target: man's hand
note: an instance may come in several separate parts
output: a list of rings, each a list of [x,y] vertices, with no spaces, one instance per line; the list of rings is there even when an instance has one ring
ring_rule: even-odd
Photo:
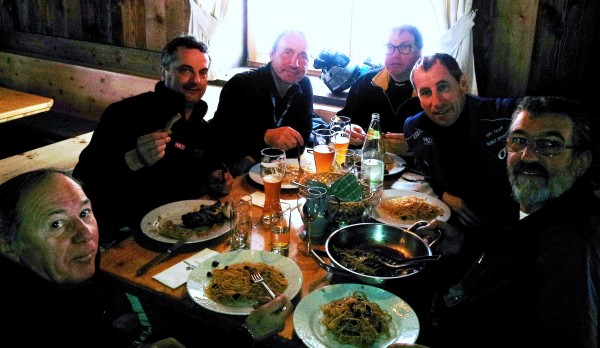
[[[412,155],[409,149],[408,144],[405,139],[403,133],[393,133],[389,132],[384,135],[384,145],[387,152],[389,152],[402,156]]]
[[[441,236],[439,241],[443,255],[457,254],[461,249],[464,238],[464,234],[460,231],[448,223],[440,220],[434,219],[424,226],[416,229],[415,233],[418,235],[430,245],[441,232]]]
[[[233,177],[230,172],[220,169],[209,173],[208,178],[208,183],[211,191],[218,196],[222,196],[227,195],[230,191],[232,187],[233,183]]]
[[[246,319],[245,323],[248,328],[256,339],[261,340],[284,329],[286,319],[292,312],[294,308],[290,300],[285,295],[281,294],[276,297],[276,298],[252,311]],[[285,311],[283,308],[285,305]]]
[[[355,124],[351,124],[350,129],[350,144],[356,146],[361,146],[364,142],[366,135],[365,131],[359,125]]]
[[[125,154],[125,159],[130,169],[135,171],[147,166],[151,166],[157,162],[165,156],[166,144],[172,140],[166,131],[158,131],[146,135],[140,136],[137,140],[136,148],[130,151]]]
[[[270,146],[285,150],[286,151],[295,148],[299,146],[304,146],[304,141],[300,133],[291,127],[285,126],[286,127],[281,127],[267,130],[265,133],[264,138],[265,143]]]
[[[442,196],[442,201],[446,203],[462,224],[475,227],[477,226],[481,226],[482,222],[478,216],[468,207],[460,197],[451,194],[445,191]]]

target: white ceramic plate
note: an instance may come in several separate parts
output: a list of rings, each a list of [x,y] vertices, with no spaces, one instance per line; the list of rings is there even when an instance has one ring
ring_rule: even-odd
[[[260,163],[257,163],[251,167],[249,171],[249,177],[255,182],[261,185],[263,185],[263,181],[261,176],[260,173]],[[299,161],[295,158],[287,158],[286,160],[286,164],[288,163],[293,164],[297,166]],[[294,185],[290,184],[282,184],[282,189],[297,189],[298,187]]]
[[[170,203],[154,209],[145,215],[140,224],[141,231],[150,238],[161,242],[170,243],[175,243],[179,240],[164,236],[158,233],[159,225],[161,221],[171,220],[176,224],[182,224],[181,215],[199,210],[201,205],[212,205],[217,201],[211,200],[200,200],[186,200]],[[202,242],[216,238],[226,233],[230,230],[230,225],[228,220],[222,224],[214,226],[207,230],[199,233],[188,240],[186,244]]]
[[[214,260],[218,262],[218,268],[222,268],[225,266],[246,261],[255,263],[260,262],[273,266],[282,272],[288,280],[288,286],[284,293],[290,299],[294,298],[301,288],[303,279],[301,270],[292,260],[286,257],[272,252],[256,250],[237,250],[216,255],[206,260],[200,264],[191,272],[187,282],[187,287],[188,293],[193,300],[204,308],[220,313],[236,315],[248,315],[255,308],[251,307],[234,307],[221,304],[210,299],[205,292],[205,287],[210,283],[210,279],[207,275],[208,272],[214,269],[213,264]]]
[[[388,199],[409,196],[413,196],[425,199],[427,203],[440,207],[443,211],[443,215],[436,217],[438,220],[446,221],[450,218],[451,212],[450,208],[442,201],[430,195],[420,192],[408,190],[392,189],[388,190],[384,190],[381,201],[374,209],[373,218],[380,222],[395,226],[402,228],[408,228],[419,220],[403,220],[399,218],[390,216],[382,211],[380,203]]]
[[[295,332],[303,341],[308,348],[327,348],[331,347],[350,348],[354,346],[339,343],[331,333],[327,333],[325,328],[320,322],[323,316],[320,306],[351,295],[356,291],[363,292],[369,301],[377,303],[383,309],[389,312],[392,317],[391,327],[392,337],[388,339],[382,339],[374,344],[372,348],[385,347],[393,343],[414,343],[418,337],[420,328],[417,316],[413,309],[404,301],[395,295],[383,289],[367,285],[347,283],[326,286],[314,291],[300,301],[294,312],[293,319]]]

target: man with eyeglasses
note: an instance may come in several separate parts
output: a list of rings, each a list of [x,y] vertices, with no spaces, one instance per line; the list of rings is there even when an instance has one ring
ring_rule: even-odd
[[[411,73],[411,81],[419,97],[423,112],[408,118],[404,126],[404,134],[414,157],[415,166],[425,174],[435,194],[441,198],[452,210],[450,221],[468,228],[505,225],[518,219],[518,207],[512,198],[505,168],[506,154],[506,135],[511,116],[519,100],[515,98],[485,98],[468,94],[468,83],[456,60],[450,55],[443,53],[438,53],[422,58],[415,64]],[[476,247],[481,229],[477,228],[478,233],[470,233],[469,237]]]
[[[252,165],[260,161],[260,151],[266,147],[275,147],[285,150],[287,157],[296,157],[308,141],[312,130],[313,106],[313,89],[307,74],[309,63],[308,45],[305,35],[298,31],[283,31],[276,39],[270,52],[270,62],[266,65],[251,71],[236,74],[222,88],[218,106],[213,118],[209,122],[214,130],[215,144],[221,151],[220,156],[228,165],[234,177],[248,172]]]
[[[384,68],[371,71],[361,76],[350,88],[344,108],[336,114],[350,117],[352,124],[351,145],[361,147],[366,135],[365,131],[368,127],[373,113],[379,113],[382,133],[394,132],[396,136],[385,139],[386,151],[402,154],[408,149],[401,133],[402,133],[404,122],[407,117],[415,114],[422,110],[415,92],[409,80],[410,72],[415,62],[420,58],[423,45],[422,35],[416,26],[404,25],[390,29],[387,44],[382,47],[385,54]]]
[[[515,200],[520,204],[521,219],[510,226],[490,234],[482,253],[457,283],[435,297],[431,331],[425,326],[423,342],[432,346],[491,347],[570,347],[587,348],[598,347],[598,316],[600,281],[600,200],[592,193],[600,174],[600,119],[592,115],[578,102],[560,97],[524,97],[514,112],[506,143],[508,154],[506,165]],[[436,228],[442,231],[441,247],[446,252],[439,263],[443,263],[455,253],[461,251],[462,233],[446,222],[434,221],[416,233],[430,236]]]

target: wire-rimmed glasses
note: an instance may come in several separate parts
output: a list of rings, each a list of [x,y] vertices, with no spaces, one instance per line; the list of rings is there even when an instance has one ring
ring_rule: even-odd
[[[517,153],[523,152],[531,143],[535,152],[540,155],[549,157],[556,156],[560,155],[564,149],[572,149],[576,146],[570,146],[562,144],[560,141],[551,139],[534,139],[530,140],[526,138],[518,136],[509,136],[506,141],[507,151]]]

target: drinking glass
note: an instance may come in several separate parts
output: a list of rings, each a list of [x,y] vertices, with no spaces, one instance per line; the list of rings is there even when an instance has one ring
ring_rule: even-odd
[[[290,221],[292,208],[290,203],[285,202],[279,202],[271,205],[270,208],[271,213],[270,220],[270,251],[286,256],[288,255],[290,242]]]
[[[232,198],[230,208],[230,238],[231,250],[251,249],[251,235],[253,227],[252,214],[252,199],[251,195],[244,194],[246,195],[237,195]]]
[[[353,171],[357,157],[359,162],[361,158],[357,156],[355,151],[351,149],[347,149],[349,150],[345,150],[345,153],[341,154],[336,150],[336,157],[339,159],[336,163],[337,171],[342,174],[346,174]],[[339,160],[341,156],[341,161]]]
[[[336,152],[336,160],[339,165],[343,160],[343,154],[345,154],[350,142],[350,118],[346,116],[336,116],[331,119],[330,124],[330,128],[334,133],[334,141]]]
[[[318,230],[322,230],[318,225],[320,221],[319,217],[323,215],[324,210],[326,207],[326,200],[327,190],[322,187],[311,187],[307,188],[299,188],[298,207],[304,226],[304,230],[300,232],[300,238],[306,241],[304,254],[308,256],[310,252],[312,240],[317,237],[316,234],[323,231],[316,231]]]
[[[264,225],[269,226],[270,216],[270,207],[271,205],[280,201],[280,196],[282,181],[285,175],[286,154],[284,150],[272,147],[262,149],[261,154],[260,172],[263,182],[265,193],[265,200],[261,220]]]
[[[330,129],[318,129],[313,131],[314,139],[313,155],[314,157],[316,172],[319,173],[327,172],[331,172],[332,167],[335,156],[334,131]]]

